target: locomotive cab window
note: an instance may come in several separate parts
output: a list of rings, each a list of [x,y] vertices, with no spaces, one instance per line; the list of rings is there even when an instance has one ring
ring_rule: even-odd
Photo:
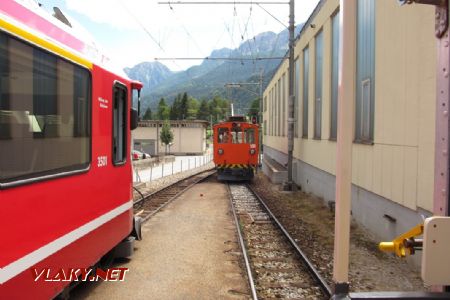
[[[91,81],[89,71],[81,67],[43,50],[0,32],[0,187],[9,187],[17,185],[86,171],[90,162],[90,111]]]
[[[234,127],[232,130],[232,143],[236,144],[243,143],[243,136],[242,129],[239,127]]]
[[[255,144],[255,130],[252,128],[248,128],[246,129],[245,130],[245,142],[248,144]]]
[[[229,132],[228,128],[218,128],[218,143],[228,143],[229,141]]]
[[[113,156],[113,165],[119,165],[124,164],[126,160],[127,140],[127,111],[126,107],[127,101],[127,91],[126,87],[120,84],[115,84],[114,88],[113,99],[114,103],[113,104]]]

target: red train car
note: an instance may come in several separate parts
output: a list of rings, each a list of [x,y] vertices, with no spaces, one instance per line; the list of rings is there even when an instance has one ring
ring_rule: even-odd
[[[45,270],[45,279],[55,276],[58,272],[93,266],[114,249],[120,249],[124,256],[131,254],[133,238],[129,237],[133,229],[132,190],[132,168],[130,156],[130,130],[137,122],[137,113],[131,109],[131,97],[134,90],[140,90],[143,85],[127,78],[121,70],[116,71],[91,43],[80,38],[75,29],[46,13],[31,1],[2,0],[0,4],[0,239],[0,299],[48,299],[56,296],[71,283],[65,280],[47,281],[42,277],[36,281],[36,273]]]
[[[247,122],[243,116],[231,116],[227,121],[214,125],[213,129],[214,131],[214,162],[216,166],[219,180],[241,181],[253,179],[258,162],[259,150],[258,152],[259,125]]]

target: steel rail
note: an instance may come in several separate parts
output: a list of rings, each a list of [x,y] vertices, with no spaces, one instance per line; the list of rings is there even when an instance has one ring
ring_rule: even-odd
[[[323,277],[319,273],[311,262],[300,248],[293,238],[289,234],[262,199],[255,191],[251,186],[247,184],[248,189],[249,189],[263,206],[269,215],[283,233],[295,250],[296,250],[300,257],[306,265],[311,274],[317,281],[320,285],[329,298],[333,294],[332,290]]]
[[[213,169],[209,169],[192,175],[186,178],[184,178],[173,183],[168,186],[152,192],[146,195],[140,199],[133,202],[133,206],[141,205],[139,204],[142,202],[144,202],[149,198],[156,194],[175,186],[178,184],[182,183],[184,181],[188,180],[193,177],[201,174],[207,172],[211,171]],[[142,192],[138,191],[139,194],[142,194],[140,193]]]
[[[153,211],[147,215],[145,215],[142,219],[142,223],[146,222],[147,221],[154,215],[182,194],[200,182],[205,180],[217,172],[215,170],[213,171],[209,170],[210,174],[207,174],[207,175],[196,180],[177,193]],[[135,202],[133,206],[137,205],[138,203],[140,206],[143,201],[149,201],[151,196],[161,192],[167,189],[167,188],[175,186],[175,185],[180,183],[185,180],[189,179],[190,177],[183,179],[169,186],[158,191],[152,193],[147,196],[146,196],[145,200],[141,199],[139,201]],[[204,172],[199,173],[192,176],[191,177],[197,176],[208,171],[204,171]]]
[[[238,219],[233,201],[229,184],[227,184],[227,188],[231,204],[231,206],[235,223],[239,239],[239,243],[243,254],[246,270],[247,268],[247,274],[250,287],[253,300],[257,300],[258,299],[254,282],[252,271],[249,260],[244,241],[241,230],[240,229],[240,224]]]

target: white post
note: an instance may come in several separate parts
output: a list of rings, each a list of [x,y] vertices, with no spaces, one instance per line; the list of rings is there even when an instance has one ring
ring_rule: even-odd
[[[338,120],[336,170],[336,195],[335,218],[334,261],[333,272],[334,290],[334,294],[348,294],[349,243],[350,231],[350,226],[352,163],[352,150],[354,117],[356,57],[356,26],[357,0],[340,0],[340,9],[341,13],[340,20],[339,78],[338,109]]]

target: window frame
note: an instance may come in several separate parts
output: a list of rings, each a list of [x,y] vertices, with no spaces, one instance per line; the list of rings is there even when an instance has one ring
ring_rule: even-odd
[[[302,89],[302,138],[308,139],[309,123],[308,125],[309,119],[309,87],[310,67],[309,69],[310,63],[310,49],[308,44],[303,50],[303,62],[302,77],[303,80]],[[307,54],[307,56],[304,55]]]
[[[127,85],[117,80],[113,81],[112,94],[112,120],[111,151],[111,158],[113,166],[117,167],[125,165],[127,163],[128,151],[129,148],[128,143],[128,121],[129,113],[126,113],[129,111],[128,106],[128,96],[129,98]],[[125,122],[123,142],[124,146],[124,151],[122,160],[116,161],[114,150],[114,143],[115,133],[114,129],[115,115],[115,107],[114,109],[116,99],[115,98],[115,92],[116,88],[123,88],[125,92],[124,107],[124,124]]]
[[[44,47],[26,40],[19,36],[13,35],[7,31],[0,30],[0,35],[4,35],[8,41],[12,40],[30,47],[33,53],[36,49],[42,51],[56,58],[57,63],[59,59],[75,67],[85,71],[87,83],[86,95],[88,96],[87,103],[87,110],[86,119],[88,136],[86,137],[88,141],[87,154],[87,161],[79,164],[48,170],[35,172],[8,179],[0,179],[0,190],[46,181],[86,173],[91,169],[92,159],[92,111],[93,87],[92,72],[90,69]],[[10,63],[8,59],[8,70],[9,72]],[[6,49],[8,55],[10,54],[9,49]],[[11,101],[9,101],[9,106],[11,106]],[[44,140],[47,137],[43,137]]]
[[[297,56],[294,61],[294,67],[295,65],[294,74],[294,98],[295,96],[294,105],[294,118],[295,122],[294,129],[294,135],[297,139],[299,135],[299,130],[300,122],[298,122],[300,109],[299,105],[300,101],[300,58],[301,57]]]
[[[376,17],[375,0],[358,1],[357,9],[356,54],[355,102],[354,143],[370,145],[374,145],[375,117],[375,79],[376,57],[375,51],[376,35]],[[364,86],[368,86],[369,90],[369,96],[366,104],[365,99],[365,91]],[[368,113],[365,117],[364,108],[368,106]]]
[[[330,89],[331,93],[330,102],[330,128],[329,141],[337,141],[337,126],[338,128],[337,120],[338,112],[339,74],[339,54],[340,40],[339,42],[340,28],[339,23],[341,18],[339,9],[332,15],[331,24],[331,56]]]
[[[313,138],[317,140],[321,140],[322,122],[322,117],[323,95],[323,84],[324,52],[324,40],[323,31],[321,28],[315,36],[315,55],[314,94],[314,123]],[[318,60],[319,55],[321,55],[320,60]],[[319,91],[320,93],[320,97],[318,97]],[[320,62],[320,67],[318,63],[318,62]],[[319,46],[320,44],[320,50]]]

